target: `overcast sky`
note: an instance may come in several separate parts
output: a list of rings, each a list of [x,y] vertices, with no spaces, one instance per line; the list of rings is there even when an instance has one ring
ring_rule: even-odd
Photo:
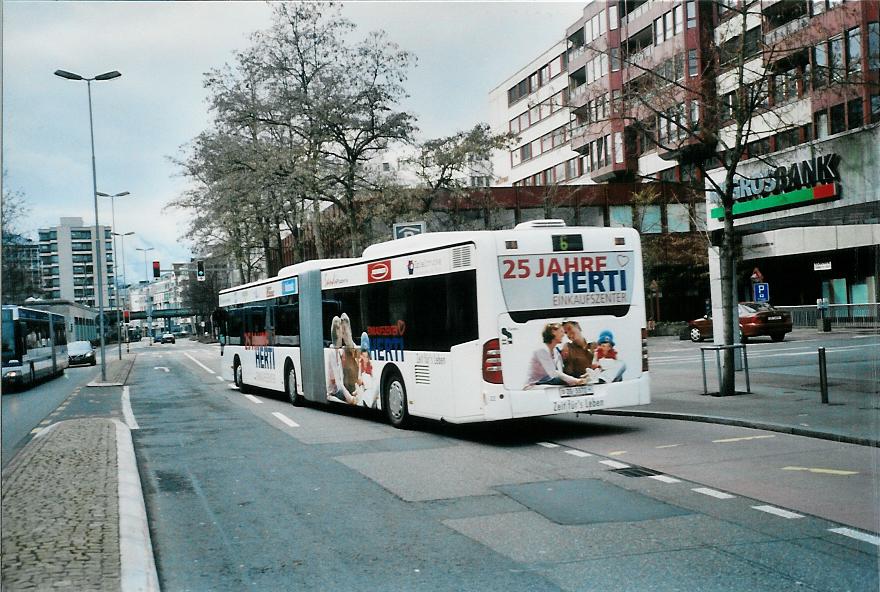
[[[134,247],[153,247],[163,266],[190,259],[190,245],[180,239],[185,225],[185,213],[162,210],[187,184],[169,158],[179,156],[181,147],[210,125],[202,81],[204,72],[232,61],[232,51],[247,47],[250,33],[269,26],[271,7],[259,2],[21,2],[3,1],[3,87],[2,152],[5,189],[22,192],[32,211],[21,227],[34,233],[38,227],[56,225],[60,216],[81,216],[87,225],[94,223],[86,83],[61,79],[52,74],[58,68],[90,77],[113,69],[122,72],[121,79],[92,83],[98,191],[113,194],[128,190],[133,195],[116,200],[116,231],[138,233],[126,242],[126,260],[129,283],[143,279],[143,257]],[[384,28],[390,39],[417,56],[417,66],[411,70],[406,84],[410,97],[401,107],[417,114],[423,138],[448,135],[488,119],[488,92],[564,36],[565,28],[578,18],[586,2],[561,2],[360,2],[344,4],[343,14],[356,24],[360,33]],[[109,200],[101,199],[100,222],[110,224]]]

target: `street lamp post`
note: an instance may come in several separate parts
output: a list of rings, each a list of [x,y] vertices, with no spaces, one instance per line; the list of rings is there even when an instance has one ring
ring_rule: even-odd
[[[125,262],[124,239],[127,236],[135,235],[135,232],[132,231],[124,233],[113,232],[113,237],[120,236],[121,252],[121,256],[123,271],[123,288],[127,288],[127,280],[125,268]],[[130,353],[129,340],[128,323],[125,323],[126,327],[126,353]],[[119,301],[118,288],[118,280],[117,283],[117,305]],[[126,297],[128,297],[128,291],[126,291]]]
[[[119,290],[118,271],[118,251],[116,247],[116,240],[115,238],[118,233],[112,231],[113,239],[114,263],[114,290],[116,306],[117,341],[118,345],[118,359],[121,359],[121,338],[120,315]],[[111,220],[112,228],[116,229],[115,218],[115,198],[130,195],[128,191],[123,192],[111,195],[97,191],[97,195],[103,197],[109,197],[111,200]]]
[[[99,309],[100,344],[101,352],[101,376],[102,382],[106,382],[105,338],[104,333],[104,305],[102,276],[107,267],[101,256],[101,244],[104,237],[98,236],[100,231],[99,225],[94,138],[91,92],[91,82],[115,79],[122,75],[117,71],[110,71],[91,78],[86,78],[77,74],[62,70],[56,70],[54,74],[65,79],[79,81],[87,81],[91,149],[91,154],[95,219],[96,258],[100,267],[96,272]]]
[[[147,252],[153,250],[154,250],[153,246],[148,248],[137,248],[137,250],[142,251],[144,255],[145,273],[145,279],[146,283],[145,288],[146,291],[145,296],[145,311],[147,314],[147,322],[149,347],[151,347],[153,343],[152,328],[152,318],[151,314],[152,308],[152,304],[150,300],[150,292],[148,271],[147,262]]]

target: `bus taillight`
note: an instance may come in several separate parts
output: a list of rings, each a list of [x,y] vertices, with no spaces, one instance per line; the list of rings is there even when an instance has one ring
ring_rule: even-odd
[[[646,328],[642,328],[641,332],[642,336],[642,372],[646,372],[649,370],[647,338],[648,334]]]
[[[499,339],[493,339],[486,342],[483,347],[482,368],[482,372],[484,381],[495,384],[503,384],[501,361],[500,343]]]

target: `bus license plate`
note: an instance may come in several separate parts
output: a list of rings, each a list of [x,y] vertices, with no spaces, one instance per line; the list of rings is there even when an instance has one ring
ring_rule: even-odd
[[[571,387],[560,388],[560,397],[573,397],[578,396],[589,395],[593,393],[593,389],[592,386],[586,385]]]

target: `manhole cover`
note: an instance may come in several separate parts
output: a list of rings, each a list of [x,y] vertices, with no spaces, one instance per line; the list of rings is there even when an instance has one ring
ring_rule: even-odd
[[[659,475],[662,473],[643,467],[627,467],[629,468],[615,469],[609,471],[628,477],[642,477]]]

